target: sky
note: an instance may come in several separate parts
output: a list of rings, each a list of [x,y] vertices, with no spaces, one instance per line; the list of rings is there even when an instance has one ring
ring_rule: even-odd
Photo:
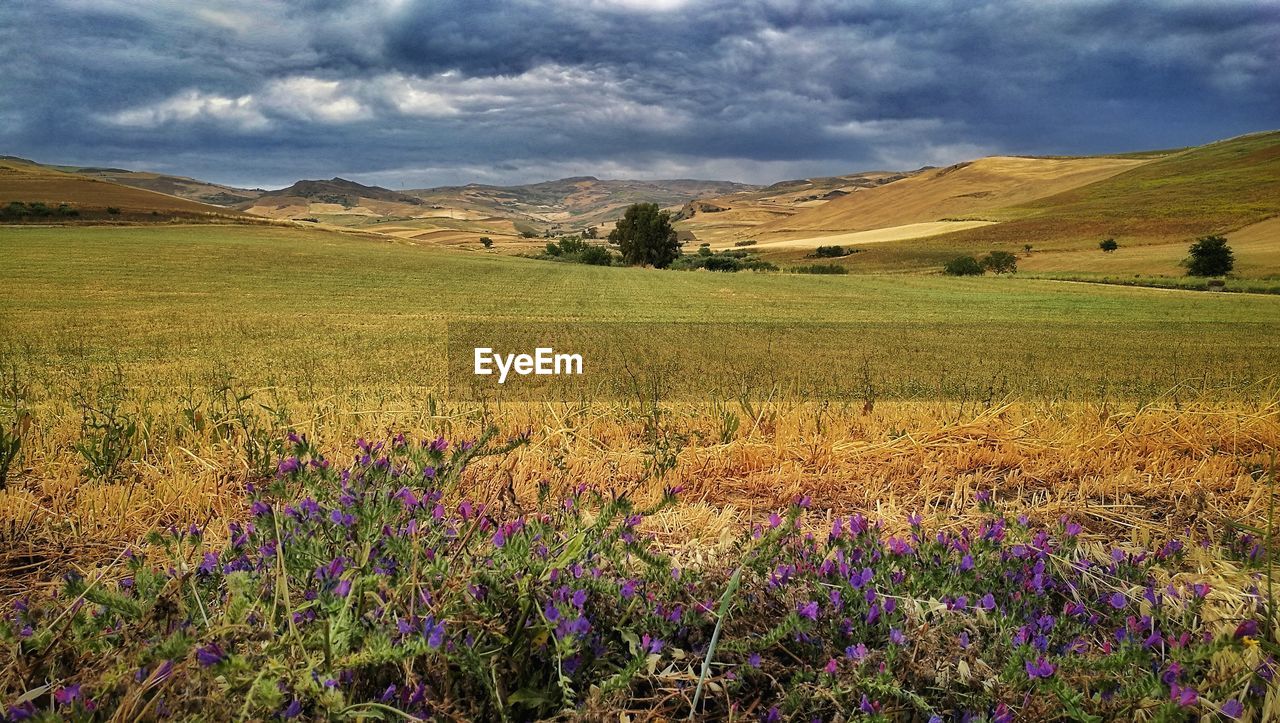
[[[1280,0],[1013,0],[942,2],[931,0],[312,0],[4,0],[0,6],[0,153],[54,163],[147,169],[247,187],[281,188],[300,178],[344,177],[398,189],[469,183],[523,183],[575,175],[634,179],[701,178],[759,183],[877,169],[906,170],[996,154],[1090,154],[1193,145],[1280,125]]]

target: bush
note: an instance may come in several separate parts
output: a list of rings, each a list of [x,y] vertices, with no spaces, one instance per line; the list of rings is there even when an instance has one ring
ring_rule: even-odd
[[[816,248],[811,257],[820,258],[836,258],[845,256],[851,253],[842,246],[838,245],[832,245],[828,246],[820,246]]]
[[[676,270],[695,270],[702,269],[723,272],[734,272],[746,270],[759,271],[776,271],[777,267],[772,263],[762,260],[755,254],[748,251],[737,249],[714,252],[705,247],[699,249],[699,253],[678,258],[669,268]]]
[[[755,240],[742,240],[734,243],[734,247],[744,247],[756,245],[757,241]]]
[[[950,261],[944,266],[943,270],[945,274],[955,276],[975,276],[982,275],[984,271],[983,267],[973,256],[961,256]]]
[[[678,559],[658,544],[648,519],[677,503],[674,489],[643,509],[626,497],[579,491],[558,500],[543,486],[536,500],[491,507],[459,497],[462,468],[482,456],[507,452],[524,440],[490,448],[490,433],[475,442],[358,441],[352,463],[340,469],[304,437],[294,436],[273,477],[248,486],[248,520],[232,522],[224,537],[191,526],[152,535],[149,548],[130,550],[120,568],[69,576],[59,594],[18,599],[0,620],[0,657],[21,663],[0,671],[0,695],[10,719],[146,719],[158,711],[175,720],[209,719],[212,704],[250,719],[349,720],[418,718],[448,720],[607,719],[623,709],[640,718],[722,720],[754,705],[764,720],[832,720],[856,710],[871,718],[889,710],[904,719],[1038,720],[1063,711],[1072,720],[1130,720],[1141,710],[1156,720],[1214,719],[1221,710],[1256,721],[1274,674],[1264,603],[1257,594],[1228,624],[1203,614],[1210,585],[1188,577],[1180,541],[1095,555],[1109,540],[1078,541],[1082,528],[1065,517],[1047,527],[1005,517],[981,491],[972,509],[977,527],[931,526],[915,515],[903,525],[809,510],[806,498],[742,531],[716,556]],[[1235,534],[1215,555],[1251,544]]]
[[[593,265],[610,266],[613,262],[614,256],[609,250],[602,246],[593,244],[577,254],[579,262],[584,264]]]
[[[1119,244],[1112,237],[1099,242],[1099,248],[1104,252],[1108,253],[1113,252],[1119,248]]]
[[[1187,270],[1187,275],[1200,277],[1223,276],[1230,272],[1234,266],[1234,255],[1225,238],[1217,234],[1198,238],[1189,250],[1190,256],[1183,263]]]
[[[485,249],[489,249],[492,248],[494,242],[491,238],[487,237],[480,238],[480,242]]]
[[[676,231],[672,225],[669,212],[660,210],[656,203],[639,203],[629,206],[615,228],[607,237],[610,242],[618,245],[625,263],[632,265],[650,265],[656,268],[666,268],[681,255],[681,245]]]
[[[113,216],[121,214],[121,208],[108,206],[106,209],[107,214]],[[310,219],[298,219],[301,220],[312,220]]]
[[[793,267],[789,270],[794,273],[825,275],[843,275],[849,273],[848,269],[843,266],[836,264],[814,264]]]
[[[1016,272],[1017,260],[1016,256],[1011,253],[1003,251],[993,251],[983,258],[981,264],[984,269],[992,271],[997,274],[1010,273]]]
[[[550,256],[557,257],[561,255],[562,251],[560,246],[554,242],[548,242],[545,247],[545,253]]]

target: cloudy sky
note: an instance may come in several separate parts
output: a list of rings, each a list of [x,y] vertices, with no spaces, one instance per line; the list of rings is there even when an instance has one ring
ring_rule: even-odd
[[[995,153],[1073,154],[1188,145],[1280,125],[1280,0],[1013,0],[952,2],[873,0],[289,0],[5,0],[0,3],[0,152],[48,162],[142,168],[249,186],[279,187],[299,178],[341,176],[398,188],[470,182],[522,182],[585,174],[614,178],[710,178],[760,182],[878,168],[907,169]]]

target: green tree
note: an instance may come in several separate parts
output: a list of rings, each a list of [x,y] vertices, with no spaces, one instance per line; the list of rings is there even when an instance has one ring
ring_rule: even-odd
[[[973,256],[961,256],[950,261],[945,265],[943,270],[945,274],[955,276],[975,276],[982,275],[984,270],[981,264]]]
[[[1099,248],[1104,252],[1110,253],[1119,248],[1119,245],[1114,238],[1109,238],[1099,242]]]
[[[983,258],[981,264],[984,269],[992,271],[997,274],[1016,272],[1017,259],[1014,254],[1004,251],[993,251]]]
[[[1182,263],[1187,269],[1187,275],[1203,277],[1221,276],[1230,272],[1234,266],[1234,255],[1225,238],[1217,234],[1198,238],[1191,246],[1189,250],[1190,256]]]
[[[596,239],[598,231],[596,227],[592,226],[588,226],[582,231],[582,236],[587,239]]]
[[[672,225],[669,212],[660,210],[656,203],[640,203],[629,206],[614,230],[609,233],[608,240],[618,245],[624,261],[627,265],[651,265],[657,268],[665,268],[681,255],[681,244]]]
[[[494,241],[489,237],[481,237],[480,242],[484,248],[488,249],[492,248]]]

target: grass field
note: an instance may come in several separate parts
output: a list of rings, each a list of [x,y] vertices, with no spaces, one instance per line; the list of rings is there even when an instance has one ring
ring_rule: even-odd
[[[1280,297],[1195,293],[1017,278],[958,279],[903,275],[716,274],[559,264],[314,229],[240,226],[88,227],[0,228],[0,427],[20,433],[23,450],[0,497],[0,597],[52,589],[61,573],[115,580],[122,544],[137,544],[155,530],[204,526],[209,546],[228,545],[226,523],[250,517],[246,485],[276,478],[286,431],[304,432],[329,459],[346,460],[355,438],[473,439],[491,425],[526,442],[508,455],[478,461],[445,496],[451,506],[464,496],[504,514],[590,486],[652,504],[670,487],[683,487],[683,503],[646,517],[642,527],[680,567],[709,570],[736,553],[751,523],[803,496],[813,501],[813,530],[831,525],[831,516],[870,513],[890,535],[906,529],[906,513],[921,512],[951,534],[991,522],[972,501],[992,494],[1009,516],[1024,514],[1028,525],[1060,526],[1064,514],[1081,523],[1079,554],[1105,559],[1108,544],[1146,550],[1167,540],[1235,540],[1236,521],[1265,528],[1270,489],[1261,482],[1280,436]],[[731,345],[732,356],[833,369],[849,362],[855,394],[846,398],[808,398],[786,394],[658,401],[638,397],[566,403],[473,402],[452,398],[443,385],[445,336],[450,324],[565,322],[714,322],[747,331]],[[1180,626],[1228,636],[1253,604],[1247,590],[1259,578],[1215,547],[1158,573],[1184,584],[1209,580],[1216,594]],[[818,328],[808,354],[779,349],[759,329]],[[1237,642],[1213,659],[1229,684],[1261,655]],[[1153,673],[1118,710],[1159,706],[1166,691]],[[0,659],[0,684],[15,695],[35,685]],[[894,623],[927,640],[925,606]],[[114,680],[99,663],[148,659],[119,647],[114,657],[78,663]],[[228,670],[203,695],[232,679],[241,697],[257,679]],[[285,636],[264,671],[297,662]],[[329,665],[309,627],[307,665]],[[193,676],[222,650],[215,641],[189,667]],[[62,666],[70,650],[46,658],[32,654],[24,664]],[[264,690],[256,705],[287,710],[288,700]],[[1139,589],[1103,583],[1097,594],[1139,596]],[[994,550],[990,561],[1020,575],[1015,558]],[[279,672],[308,701],[308,677]],[[681,691],[696,672],[651,683]],[[298,585],[307,586],[316,563],[297,560]],[[267,591],[256,609],[273,619],[278,609]],[[335,481],[315,480],[317,496],[335,495]],[[1001,678],[1018,687],[1026,678],[1019,665]],[[460,598],[449,625],[460,625],[468,603]],[[183,603],[195,616],[208,590]],[[724,581],[711,576],[706,595],[718,595]],[[96,640],[91,621],[82,621],[83,640]],[[678,354],[715,354],[692,343]],[[771,590],[767,569],[752,584]],[[739,625],[730,636],[763,635]],[[700,632],[679,645],[696,649]]]

